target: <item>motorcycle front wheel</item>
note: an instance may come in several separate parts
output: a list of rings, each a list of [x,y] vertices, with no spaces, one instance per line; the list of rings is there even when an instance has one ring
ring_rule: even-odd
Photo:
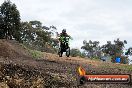
[[[68,47],[68,49],[66,51],[66,56],[69,57],[70,55],[70,47]]]

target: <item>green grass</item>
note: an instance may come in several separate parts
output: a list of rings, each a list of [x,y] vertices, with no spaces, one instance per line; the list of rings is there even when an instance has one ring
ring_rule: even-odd
[[[30,54],[31,52],[32,57],[37,59],[42,57],[42,52],[40,51],[35,50],[31,50],[29,49]]]
[[[42,57],[43,56],[41,51],[33,50],[32,50],[28,48],[23,44],[19,44],[25,49],[28,50],[28,51],[33,58],[38,59]]]
[[[24,44],[20,43],[20,46],[24,48],[24,49],[28,49]]]

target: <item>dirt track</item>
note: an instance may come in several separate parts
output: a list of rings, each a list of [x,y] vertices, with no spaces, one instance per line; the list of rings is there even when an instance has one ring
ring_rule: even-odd
[[[78,76],[77,69],[80,65],[84,67],[89,74],[96,74],[94,73],[103,74],[112,74],[116,73],[117,74],[121,73],[123,74],[127,73],[132,74],[132,72],[127,70],[117,69],[111,67],[109,68],[99,68],[98,66],[104,62],[87,60],[77,57],[73,58],[73,57],[68,58],[64,56],[65,57],[60,58],[56,55],[51,54],[47,53],[43,53],[43,57],[38,59],[35,59],[30,56],[30,53],[19,44],[15,41],[0,40],[0,52],[1,50],[0,57],[0,80],[1,84],[0,85],[4,85],[9,87],[10,88],[77,88],[78,86],[77,87]],[[128,84],[86,84],[78,87],[81,88],[131,88],[132,86],[132,85]],[[110,63],[107,63],[103,65],[107,65]]]

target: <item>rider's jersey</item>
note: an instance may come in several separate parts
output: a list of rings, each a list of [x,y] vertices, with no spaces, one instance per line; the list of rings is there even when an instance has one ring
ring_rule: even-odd
[[[66,41],[65,39],[66,37],[71,38],[67,33],[60,33],[59,38],[60,43],[61,42]]]

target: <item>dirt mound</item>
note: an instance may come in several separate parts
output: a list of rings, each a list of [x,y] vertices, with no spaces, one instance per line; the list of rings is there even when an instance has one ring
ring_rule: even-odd
[[[120,85],[114,84],[86,84],[79,87],[77,87],[77,81],[80,80],[76,77],[78,76],[77,69],[80,65],[89,73],[87,74],[118,74],[116,73],[125,74],[132,74],[132,70],[129,69],[131,69],[130,66],[126,65],[120,65],[120,69],[119,67],[118,64],[106,63],[98,61],[91,60],[78,57],[69,57],[64,56],[60,58],[58,55],[42,52],[41,51],[42,57],[40,58],[33,58],[31,55],[31,54],[27,48],[24,48],[24,46],[13,40],[0,40],[0,88],[107,88],[132,88],[132,85],[126,84],[118,84]],[[123,69],[121,68],[125,66],[125,68]],[[4,86],[6,87],[1,87]]]
[[[28,58],[30,57],[28,52],[25,48],[24,50],[24,47],[20,46],[22,45],[17,42],[18,41],[12,40],[6,40],[2,39],[4,40],[0,40],[0,49],[1,53],[0,51],[0,57],[4,58],[8,58],[12,59],[17,58],[23,58],[21,57],[25,58],[29,57]]]
[[[58,88],[61,86],[71,86],[70,84],[73,82],[69,81],[71,77],[71,75],[66,75],[68,74],[64,72],[67,72],[66,65],[62,63],[54,61],[52,61],[48,59],[46,59],[47,57],[42,57],[41,59],[35,58],[32,57],[31,54],[27,48],[24,48],[23,45],[19,44],[17,41],[11,40],[0,40],[0,77],[0,87],[4,86],[9,86],[5,88],[8,88],[45,88],[52,88],[50,87]],[[50,58],[52,58],[55,56],[53,55],[54,56]],[[40,87],[38,86],[39,84],[40,86]],[[43,55],[45,56],[45,54]],[[6,87],[2,87],[4,88]]]

